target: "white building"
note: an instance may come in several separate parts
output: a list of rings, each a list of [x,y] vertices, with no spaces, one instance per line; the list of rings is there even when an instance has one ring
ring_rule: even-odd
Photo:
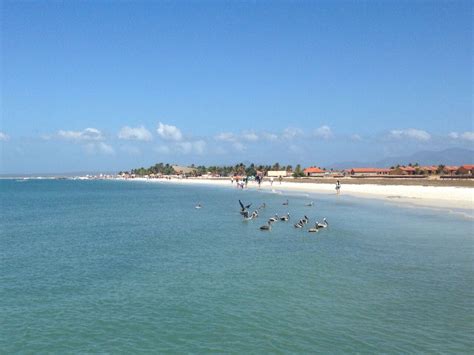
[[[287,177],[291,175],[291,172],[287,172],[286,170],[281,170],[279,171],[267,171],[267,176],[270,177],[275,177],[277,178],[281,176],[282,177]]]

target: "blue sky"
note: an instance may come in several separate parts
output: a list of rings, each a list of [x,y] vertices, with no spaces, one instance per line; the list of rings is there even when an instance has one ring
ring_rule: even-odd
[[[342,161],[373,161],[389,156],[408,154],[420,150],[439,150],[450,147],[474,148],[472,86],[472,6],[470,2],[414,1],[287,1],[222,1],[146,1],[34,2],[2,1],[1,125],[0,129],[1,173],[17,173],[119,170],[162,162],[217,164],[246,162],[324,165]]]

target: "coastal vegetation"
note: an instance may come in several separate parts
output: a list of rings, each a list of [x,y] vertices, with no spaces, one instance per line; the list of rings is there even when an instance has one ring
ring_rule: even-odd
[[[422,177],[431,176],[473,176],[474,165],[451,166],[443,165],[422,166],[418,163],[410,163],[406,165],[395,165],[388,168],[351,168],[338,170],[322,168],[316,166],[304,168],[298,163],[293,170],[293,165],[282,165],[277,162],[272,165],[266,165],[251,163],[247,165],[242,162],[234,165],[224,165],[220,166],[216,165],[208,166],[200,165],[180,166],[161,162],[147,168],[142,167],[123,172],[119,172],[119,175],[149,176],[172,175],[184,175],[192,177],[207,175],[224,177],[229,176],[262,176],[287,177],[291,176],[295,178],[306,177],[320,177],[329,175],[340,176],[377,176],[381,177],[386,176],[418,176]]]
[[[182,167],[166,163],[158,163],[147,168],[142,167],[133,169],[129,172],[119,172],[119,175],[126,174],[133,174],[138,176],[153,175],[170,175],[184,173],[191,176],[200,176],[208,174],[223,176],[243,175],[248,176],[254,176],[258,174],[264,174],[270,170],[292,172],[293,169],[291,165],[280,165],[278,162],[272,165],[259,165],[252,163],[248,165],[241,163],[234,165],[228,165],[216,166],[218,165],[206,166],[202,165],[196,166],[192,164],[188,167]],[[300,165],[297,165],[295,172],[300,176],[304,176]]]

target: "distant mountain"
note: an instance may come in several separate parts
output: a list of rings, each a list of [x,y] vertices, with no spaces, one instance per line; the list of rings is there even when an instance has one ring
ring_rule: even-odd
[[[406,165],[410,163],[417,163],[421,165],[437,165],[441,164],[446,165],[455,165],[470,164],[474,163],[474,151],[472,150],[460,148],[452,148],[440,151],[420,151],[408,156],[389,157],[375,162],[356,162],[356,161],[336,163],[331,165],[330,167],[338,169],[353,167],[390,167],[398,164],[402,165]]]

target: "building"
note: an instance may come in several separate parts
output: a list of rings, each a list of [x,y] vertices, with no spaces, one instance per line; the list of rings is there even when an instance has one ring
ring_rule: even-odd
[[[461,165],[457,171],[457,173],[460,175],[471,175],[472,177],[474,170],[474,165]]]
[[[408,166],[409,167],[398,167],[390,170],[390,174],[393,175],[415,175],[416,173],[416,168]]]
[[[287,177],[291,175],[291,172],[284,170],[269,170],[271,171],[267,171],[267,176],[270,177],[275,177],[277,178],[281,176],[282,177]]]
[[[374,176],[387,175],[389,174],[391,170],[390,169],[380,168],[351,168],[353,169],[345,170],[352,176]]]
[[[455,175],[457,172],[459,168],[458,166],[445,166],[443,169],[443,173],[447,175]]]
[[[438,166],[423,166],[418,168],[418,170],[422,172],[422,173],[426,175],[430,175],[437,174],[438,170]]]
[[[198,169],[183,166],[175,165],[172,166],[172,167],[176,173],[180,175],[184,174],[186,175],[190,175],[194,174],[197,170]]]
[[[325,175],[326,171],[318,167],[309,167],[305,169],[304,170],[304,175],[308,177],[322,177]]]

